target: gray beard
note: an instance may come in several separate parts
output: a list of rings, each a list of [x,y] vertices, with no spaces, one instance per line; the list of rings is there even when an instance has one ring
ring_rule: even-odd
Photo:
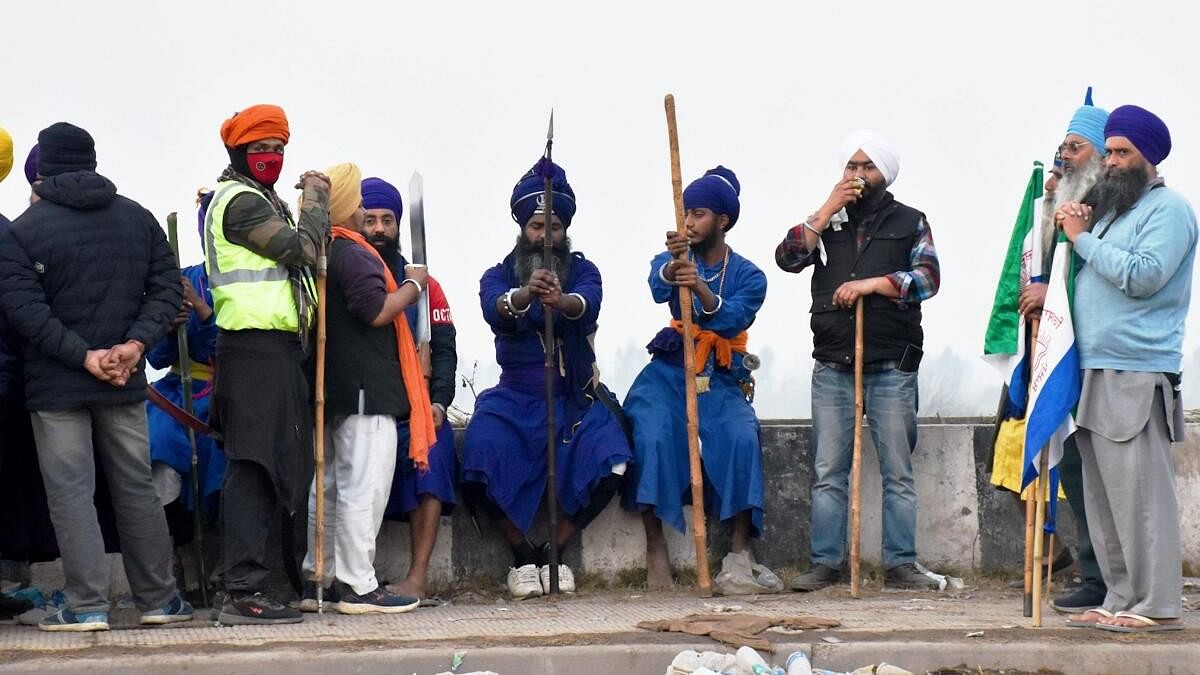
[[[1081,202],[1100,180],[1103,174],[1103,161],[1098,153],[1094,153],[1090,161],[1085,165],[1063,175],[1051,199],[1043,199],[1042,247],[1043,255],[1048,257],[1057,232],[1054,215],[1060,206],[1072,202]]]
[[[514,259],[514,271],[520,284],[525,285],[534,271],[543,268],[544,254],[543,244],[537,243],[530,243],[523,235],[519,235],[513,251]],[[551,269],[565,284],[570,268],[571,244],[569,237],[553,247],[552,263]]]

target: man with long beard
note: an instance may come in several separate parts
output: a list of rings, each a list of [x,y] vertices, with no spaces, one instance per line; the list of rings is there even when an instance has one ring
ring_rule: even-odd
[[[1076,417],[1090,532],[1108,590],[1101,606],[1070,618],[1070,625],[1094,626],[1119,632],[1141,632],[1182,629],[1180,524],[1170,442],[1182,440],[1184,431],[1179,381],[1184,326],[1188,311],[1197,234],[1195,214],[1183,196],[1166,187],[1156,168],[1171,152],[1170,133],[1160,118],[1143,108],[1126,105],[1113,110],[1105,126],[1107,156],[1104,177],[1095,190],[1096,208],[1070,201],[1058,210],[1062,229],[1085,264],[1076,276],[1073,311],[1077,347],[1083,372],[1083,387]]]
[[[917,498],[911,458],[917,442],[917,380],[923,340],[921,305],[939,291],[940,267],[929,226],[922,212],[897,201],[887,189],[898,175],[899,159],[896,150],[874,131],[862,130],[852,133],[842,145],[842,176],[823,206],[805,222],[791,228],[776,252],[777,265],[793,274],[813,265],[811,324],[814,335],[812,409],[816,477],[812,490],[812,554],[810,570],[793,582],[793,590],[814,591],[838,582],[846,555],[847,490],[855,426],[862,422],[855,418],[855,305],[861,297],[864,302],[863,385],[867,420],[879,457],[883,488],[882,561],[886,570],[885,584],[891,588],[914,589],[936,587],[936,581],[917,566],[916,537]]]
[[[1076,110],[1068,126],[1066,135],[1058,150],[1062,160],[1062,177],[1043,203],[1042,260],[1041,278],[1028,284],[1022,291],[1019,309],[1029,319],[1039,318],[1044,303],[1056,239],[1055,212],[1065,203],[1095,200],[1091,193],[1104,171],[1104,160],[1107,155],[1104,145],[1104,126],[1108,118],[1108,111],[1093,105],[1089,88],[1083,105]],[[1079,540],[1077,560],[1080,584],[1054,599],[1051,606],[1061,612],[1080,612],[1100,605],[1107,591],[1089,534],[1080,458],[1076,441],[1073,435],[1064,442],[1064,453],[1059,468],[1061,483],[1076,522]]]
[[[485,272],[479,286],[483,314],[495,336],[497,360],[502,370],[499,385],[480,393],[464,439],[462,474],[465,498],[490,514],[513,549],[514,563],[508,575],[508,588],[514,599],[535,596],[549,591],[549,545],[561,548],[600,513],[615,493],[632,455],[617,404],[598,379],[592,343],[601,306],[602,288],[599,270],[579,252],[572,251],[566,232],[576,211],[575,196],[563,170],[543,159],[515,185],[510,202],[512,217],[522,228],[513,251],[499,264]],[[555,383],[557,486],[547,486],[547,412],[543,338],[545,312],[554,312],[557,362],[560,375]],[[563,514],[554,540],[538,547],[526,537],[545,490],[558,489],[558,502]],[[542,268],[543,244],[545,236],[553,237],[554,269]],[[559,584],[564,593],[574,591],[573,572],[560,563]],[[552,171],[552,204],[544,204],[543,175]],[[546,227],[545,208],[551,208],[550,232]]]
[[[693,319],[695,328],[697,393],[705,483],[705,511],[731,527],[733,553],[748,553],[751,539],[762,534],[764,500],[762,458],[757,417],[741,386],[750,376],[744,365],[749,329],[766,297],[767,281],[761,270],[726,244],[727,231],[736,224],[740,211],[740,184],[732,171],[720,165],[691,183],[683,193],[687,236],[669,230],[665,250],[652,259],[648,281],[654,302],[668,304],[672,320],[646,347],[653,357],[632,385],[624,403],[634,428],[635,463],[630,488],[624,495],[624,508],[641,512],[646,535],[648,584],[654,589],[673,585],[663,521],[682,532],[686,528],[683,505],[691,499],[683,365],[683,342],[679,287],[688,286],[694,293]]]

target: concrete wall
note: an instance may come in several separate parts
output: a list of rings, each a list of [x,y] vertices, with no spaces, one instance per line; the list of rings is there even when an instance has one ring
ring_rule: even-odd
[[[992,430],[990,423],[922,423],[914,463],[919,506],[917,542],[920,561],[937,568],[958,570],[1020,570],[1023,544],[1023,514],[1010,493],[993,489],[984,479]],[[810,525],[810,491],[813,480],[811,427],[805,421],[764,421],[762,430],[766,483],[765,536],[754,545],[757,558],[771,568],[808,566]],[[449,517],[444,517],[431,565],[431,588],[444,588],[463,578],[501,582],[511,561],[510,551],[488,519],[480,513],[478,528],[462,505]],[[568,549],[564,560],[579,572],[611,577],[624,570],[644,567],[644,536],[640,516],[622,511],[616,499]],[[1174,447],[1182,525],[1183,558],[1194,569],[1200,569],[1200,425],[1191,424],[1188,441]],[[878,562],[880,555],[880,484],[878,465],[869,433],[864,433],[862,524],[862,552],[864,560]],[[406,523],[386,521],[378,542],[377,565],[380,579],[395,581],[403,578],[409,564],[409,530]],[[694,567],[695,559],[692,535],[667,529],[673,563],[678,567]],[[34,582],[46,588],[61,588],[61,571],[57,563],[34,565]],[[714,570],[728,547],[728,533],[717,523],[708,524]],[[1059,537],[1072,545],[1076,542],[1074,521],[1064,501],[1059,510]],[[113,556],[114,593],[126,593],[128,588],[117,556]],[[547,528],[544,514],[540,514],[530,538],[545,541]],[[282,575],[275,575],[278,585],[286,585]]]
[[[990,423],[922,423],[914,463],[919,506],[917,541],[920,560],[928,565],[959,570],[1019,570],[1023,545],[1023,512],[1008,492],[995,490],[984,478],[992,430]],[[771,568],[808,565],[811,487],[813,480],[811,428],[805,421],[763,421],[766,504],[764,536],[756,545],[757,557]],[[484,515],[479,518],[480,533],[462,506],[443,525],[431,573],[441,585],[457,577],[481,576],[501,580],[512,559],[507,547]],[[622,511],[615,500],[566,552],[566,562],[581,571],[606,575],[644,566],[644,536],[639,516]],[[1190,441],[1174,446],[1182,520],[1184,561],[1200,567],[1200,425],[1189,425]],[[881,489],[877,460],[869,433],[864,433],[862,524],[862,553],[865,561],[880,561]],[[398,579],[407,565],[407,526],[395,523],[387,525],[378,547],[383,578]],[[693,566],[695,561],[692,535],[667,529],[672,559],[677,566]],[[710,544],[715,566],[728,547],[728,534],[718,523],[709,523]],[[1070,509],[1063,501],[1059,510],[1059,537],[1072,544],[1077,540]],[[540,517],[533,531],[535,541],[545,540],[545,519]]]

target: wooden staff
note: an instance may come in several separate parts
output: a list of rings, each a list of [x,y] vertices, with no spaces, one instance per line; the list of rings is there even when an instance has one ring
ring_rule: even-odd
[[[1036,525],[1033,555],[1038,564],[1034,568],[1032,608],[1033,612],[1033,627],[1042,627],[1042,591],[1041,578],[1044,567],[1042,563],[1045,535],[1044,530],[1046,506],[1049,495],[1048,459],[1049,449],[1043,448],[1040,455],[1038,476],[1034,493],[1036,501]]]
[[[696,383],[695,352],[693,320],[693,299],[691,289],[681,285],[678,289],[681,321],[683,326],[684,372],[690,476],[693,505],[693,526],[697,564],[697,579],[699,594],[703,597],[709,597],[713,594],[708,558],[702,469],[698,427],[699,423]],[[682,194],[682,179],[674,97],[669,93],[664,100],[668,128],[673,195],[674,199],[677,232],[686,237],[685,219]]]
[[[864,341],[864,298],[860,296],[856,303],[855,313],[854,392],[855,398],[853,448],[850,480],[851,500],[851,530],[850,553],[851,597],[859,598],[860,579],[861,499],[862,423],[864,408],[863,375]]]
[[[326,322],[327,268],[327,242],[323,241],[317,262],[317,325],[315,395],[315,557],[315,582],[318,614],[323,613],[324,562],[324,509],[325,505],[324,484],[325,446],[325,378],[327,327]]]
[[[1033,583],[1034,549],[1036,510],[1036,499],[1038,492],[1038,484],[1036,478],[1034,484],[1023,493],[1028,495],[1025,504],[1025,535],[1023,617],[1033,617]],[[1032,365],[1032,350],[1036,347],[1040,320],[1034,318],[1031,322],[1031,335],[1029,360]],[[1022,462],[1022,477],[1023,475],[1023,460]]]

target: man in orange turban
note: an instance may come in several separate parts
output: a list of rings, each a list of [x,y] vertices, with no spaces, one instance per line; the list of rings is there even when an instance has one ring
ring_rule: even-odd
[[[290,133],[286,117],[278,106],[256,105],[236,114],[221,125],[221,137],[231,161],[219,179],[204,223],[204,247],[218,333],[215,357],[221,370],[214,382],[211,409],[213,427],[221,431],[228,462],[222,488],[223,573],[226,595],[218,619],[227,625],[301,622],[303,615],[263,593],[269,570],[265,543],[280,510],[292,516],[305,505],[313,455],[311,391],[302,366],[316,298],[311,270],[329,237],[329,179],[315,170],[304,173],[296,186],[304,191],[297,220],[275,189]]]

